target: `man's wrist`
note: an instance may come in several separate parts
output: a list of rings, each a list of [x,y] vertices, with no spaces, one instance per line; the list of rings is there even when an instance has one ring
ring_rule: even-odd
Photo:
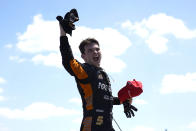
[[[59,22],[60,30],[60,36],[66,36],[66,33],[62,27],[60,23]]]
[[[113,97],[113,105],[118,105],[123,104],[119,101],[121,100],[117,97]]]

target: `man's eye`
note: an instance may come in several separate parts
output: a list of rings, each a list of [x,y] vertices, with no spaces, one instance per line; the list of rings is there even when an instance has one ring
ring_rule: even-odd
[[[96,51],[100,51],[100,48],[97,48]]]
[[[91,49],[89,49],[88,52],[93,52],[93,50]]]

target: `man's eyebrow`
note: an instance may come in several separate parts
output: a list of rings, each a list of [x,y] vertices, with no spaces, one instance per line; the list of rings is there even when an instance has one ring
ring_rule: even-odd
[[[89,48],[91,49],[88,49],[88,51],[92,51],[94,49]]]

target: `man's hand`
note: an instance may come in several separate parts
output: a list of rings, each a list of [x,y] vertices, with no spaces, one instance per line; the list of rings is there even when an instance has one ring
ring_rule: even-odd
[[[78,14],[76,9],[72,9],[71,11],[66,13],[64,17],[64,18],[61,16],[57,16],[56,18],[59,22],[65,32],[69,34],[71,37],[72,33],[72,30],[76,30],[75,29],[74,21],[75,22],[79,20]]]
[[[134,118],[135,115],[133,111],[133,110],[136,111],[137,111],[137,108],[132,105],[131,105],[129,100],[127,100],[123,102],[124,112],[127,118],[131,118],[132,115]]]

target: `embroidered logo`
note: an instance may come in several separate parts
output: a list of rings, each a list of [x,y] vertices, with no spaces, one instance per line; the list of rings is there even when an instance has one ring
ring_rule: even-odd
[[[102,74],[98,74],[98,79],[103,79],[103,78]]]

